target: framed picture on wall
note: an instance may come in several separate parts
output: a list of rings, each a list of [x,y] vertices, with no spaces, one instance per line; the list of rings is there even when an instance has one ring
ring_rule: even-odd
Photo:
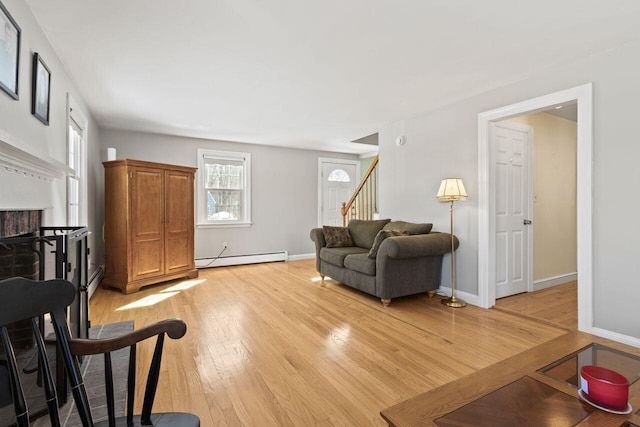
[[[49,123],[50,91],[51,72],[38,53],[34,53],[33,60],[32,93],[32,114],[47,126]]]
[[[20,44],[20,40],[21,30],[2,3],[0,1],[0,88],[14,99],[18,99],[18,79]]]

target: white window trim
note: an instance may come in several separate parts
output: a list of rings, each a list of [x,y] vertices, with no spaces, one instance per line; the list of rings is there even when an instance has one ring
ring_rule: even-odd
[[[78,203],[79,207],[78,218],[78,223],[86,225],[88,218],[87,189],[87,150],[88,128],[88,118],[83,114],[79,105],[69,93],[67,93],[67,162],[68,164],[69,140],[70,142],[69,128],[73,120],[80,130],[81,140],[78,149],[79,152],[75,154],[78,160],[78,170],[74,169],[71,177],[78,180]],[[69,221],[69,202],[69,183],[67,183],[67,221]]]
[[[201,148],[197,150],[198,163],[197,182],[197,194],[196,198],[197,202],[197,228],[221,228],[244,227],[249,227],[253,224],[251,221],[251,153],[204,149]],[[244,162],[244,178],[245,187],[243,204],[244,210],[244,221],[240,222],[236,221],[222,221],[210,222],[206,220],[206,212],[207,204],[204,196],[205,192],[204,182],[205,158],[214,158],[238,161]]]

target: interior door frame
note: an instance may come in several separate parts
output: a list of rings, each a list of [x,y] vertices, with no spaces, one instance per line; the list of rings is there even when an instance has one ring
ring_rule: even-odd
[[[478,114],[478,236],[478,293],[480,305],[486,309],[495,305],[495,280],[495,184],[490,167],[492,155],[489,142],[489,122],[504,120],[513,117],[545,110],[552,106],[576,100],[578,121],[577,128],[577,260],[578,282],[578,330],[590,333],[593,327],[593,249],[592,212],[593,136],[593,83],[588,83],[583,85],[484,112]]]
[[[323,218],[322,217],[323,195],[323,178],[322,174],[323,170],[323,164],[328,163],[354,165],[356,170],[356,188],[360,180],[360,170],[361,164],[360,160],[341,159],[337,158],[332,158],[318,157],[318,189],[317,193],[318,195],[317,214],[318,212],[317,221],[318,227],[322,227]]]

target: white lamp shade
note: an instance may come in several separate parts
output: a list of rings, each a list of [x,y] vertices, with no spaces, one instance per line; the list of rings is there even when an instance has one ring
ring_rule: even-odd
[[[460,178],[446,178],[442,180],[442,181],[436,197],[442,201],[454,201],[463,200],[467,198],[467,193],[462,181]]]

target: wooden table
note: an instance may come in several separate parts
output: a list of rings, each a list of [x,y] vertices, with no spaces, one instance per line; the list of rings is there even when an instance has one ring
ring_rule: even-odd
[[[640,380],[630,386],[630,402],[634,411],[628,415],[616,415],[596,409],[578,399],[578,389],[564,382],[537,371],[593,343],[598,343],[640,357],[640,349],[579,332],[570,332],[544,344],[498,363],[383,410],[380,415],[393,427],[448,425],[466,425],[460,421],[471,414],[475,416],[473,425],[479,425],[484,421],[493,426],[499,425],[501,405],[496,407],[493,399],[511,396],[511,405],[520,405],[524,414],[526,408],[538,405],[542,399],[547,399],[546,405],[552,404],[557,410],[549,411],[537,422],[556,425],[605,426],[621,426],[626,420],[640,426]],[[530,394],[530,387],[536,388],[544,396],[539,399]],[[512,387],[503,392],[492,393],[506,386]],[[517,394],[525,394],[524,398]]]

